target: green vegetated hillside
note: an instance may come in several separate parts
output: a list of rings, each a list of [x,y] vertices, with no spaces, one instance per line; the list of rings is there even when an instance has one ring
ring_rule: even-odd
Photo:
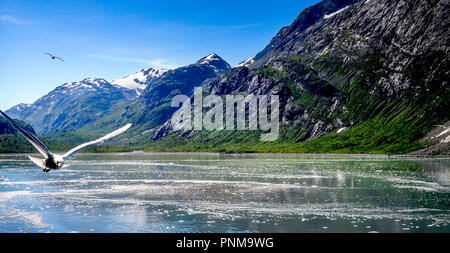
[[[10,125],[4,116],[0,116],[0,153],[9,153],[30,152],[34,152],[34,148],[31,144],[27,142],[25,138],[18,133],[11,124]],[[20,125],[35,135],[34,129],[28,124],[22,121],[17,121]]]
[[[338,153],[407,153],[425,146],[419,140],[423,137],[437,125],[450,120],[448,111],[450,98],[448,89],[442,89],[441,85],[444,81],[445,75],[436,75],[435,79],[429,81],[427,88],[420,89],[405,93],[398,97],[388,98],[381,96],[367,96],[368,87],[372,86],[390,70],[384,69],[380,63],[384,59],[379,55],[367,55],[361,63],[354,65],[343,65],[327,55],[311,63],[317,68],[319,72],[313,70],[298,56],[277,60],[290,65],[290,72],[294,69],[291,64],[299,65],[302,71],[308,71],[309,78],[315,88],[326,90],[338,90],[343,94],[339,95],[345,102],[346,111],[329,114],[329,104],[315,91],[297,90],[291,74],[296,75],[302,72],[297,70],[293,73],[278,71],[271,64],[249,71],[254,73],[262,72],[275,82],[282,89],[287,87],[289,92],[294,98],[294,102],[315,117],[330,122],[338,118],[350,128],[337,135],[336,129],[321,136],[308,140],[308,126],[288,124],[281,127],[279,140],[273,142],[260,142],[261,131],[206,131],[177,134],[173,134],[150,143],[143,140],[140,144],[141,149],[156,151],[204,151],[227,152],[288,152],[325,153],[329,152]],[[418,82],[425,82],[424,77],[418,71],[404,74],[414,75]],[[329,82],[318,77],[320,72],[333,73],[328,76]],[[444,71],[449,68],[447,59],[441,65],[440,70]],[[353,76],[349,73],[358,73]]]

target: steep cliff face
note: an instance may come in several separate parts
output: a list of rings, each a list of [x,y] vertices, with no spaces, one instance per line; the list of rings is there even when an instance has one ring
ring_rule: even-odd
[[[305,64],[316,70],[320,76],[345,92],[347,96],[346,105],[349,112],[348,117],[353,123],[360,123],[381,114],[387,116],[391,113],[394,118],[415,107],[416,117],[424,117],[420,124],[423,132],[431,130],[426,122],[435,121],[423,116],[433,114],[440,123],[447,121],[449,115],[444,109],[448,104],[449,84],[449,24],[450,0],[422,1],[389,1],[361,1],[344,9],[333,15],[323,18],[293,39],[287,40],[285,45],[276,54],[280,56],[301,55]],[[386,107],[391,108],[390,112]]]
[[[304,141],[323,134],[337,128],[341,128],[346,126],[346,122],[339,118],[339,115],[346,113],[345,101],[346,97],[344,92],[318,76],[317,72],[307,66],[303,65],[299,57],[294,57],[290,58],[282,58],[275,60],[268,65],[255,69],[251,70],[245,67],[235,68],[225,75],[223,75],[209,84],[204,86],[203,92],[224,97],[226,95],[278,95],[280,104],[280,117],[281,125],[287,127],[288,132],[292,130],[301,134],[301,138],[296,138],[296,141]],[[152,139],[155,141],[174,132],[170,123],[169,121],[157,131]],[[195,131],[189,131],[191,135],[195,135]],[[188,136],[186,132],[182,135]]]
[[[450,0],[414,1],[391,0],[368,1],[325,1],[302,12],[292,25],[281,30],[264,50],[254,58],[255,62],[248,67],[237,67],[205,87],[212,94],[276,94],[280,96],[280,117],[282,125],[282,135],[278,141],[282,151],[295,152],[373,152],[396,153],[407,152],[421,147],[419,140],[437,124],[441,124],[449,120],[449,87],[448,83],[450,71],[449,56],[449,22]],[[233,143],[239,143],[244,139],[240,133],[217,133],[213,136],[194,131],[171,136],[170,123],[166,123],[153,137],[159,145],[195,142],[203,142],[205,147],[212,143],[219,150],[226,150]],[[221,144],[215,140],[224,140],[223,134],[235,140]],[[247,150],[259,151],[257,142],[252,142],[255,147]],[[314,138],[327,134],[322,138]]]
[[[309,55],[317,57],[327,52],[334,52],[344,57],[348,57],[347,60],[354,58],[355,51],[379,49],[390,52],[395,55],[417,55],[427,51],[448,51],[448,26],[449,22],[447,18],[449,2],[445,0],[417,1],[361,0],[363,1],[324,1],[303,11],[292,25],[284,28],[275,36],[267,47],[255,57],[255,63],[249,67],[259,66],[267,63],[272,59],[294,55]]]
[[[300,57],[293,57],[289,58],[279,58],[273,61],[269,64],[259,68],[250,70],[244,67],[232,70],[227,76],[223,76],[206,87],[206,91],[212,94],[219,95],[236,94],[271,95],[278,95],[280,102],[280,120],[282,125],[287,126],[301,126],[303,133],[302,140],[306,140],[323,134],[336,128],[340,128],[346,125],[338,116],[346,112],[345,102],[346,96],[342,90],[320,77],[318,73],[303,63]]]
[[[413,88],[423,80],[417,75],[432,77],[447,61],[449,46],[449,20],[447,16],[450,12],[450,4],[448,0],[421,1],[385,1],[362,1],[347,8],[329,18],[323,18],[303,32],[295,36],[289,35],[283,40],[286,41],[271,53],[277,57],[293,55],[302,55],[314,59],[318,59],[326,54],[344,64],[360,62],[369,54],[379,55],[382,67],[389,71],[385,77],[378,80],[388,96],[395,96],[402,90]],[[409,72],[418,72],[413,74]],[[429,84],[425,83],[420,86]]]
[[[253,68],[267,63],[272,59],[285,55],[284,56],[292,55],[293,46],[294,42],[298,41],[298,36],[311,26],[324,17],[355,3],[360,0],[325,0],[313,6],[309,7],[302,11],[300,15],[296,18],[292,24],[281,29],[266,47],[253,58],[253,63],[249,66]]]

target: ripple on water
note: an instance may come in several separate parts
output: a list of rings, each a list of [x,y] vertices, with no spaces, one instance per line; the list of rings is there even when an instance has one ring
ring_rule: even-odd
[[[427,170],[416,169],[413,174],[392,168],[392,164],[385,160],[357,161],[350,159],[334,159],[323,161],[294,159],[238,159],[229,161],[221,159],[175,159],[134,161],[104,160],[73,160],[71,166],[59,171],[44,174],[33,168],[26,162],[23,168],[0,170],[0,217],[6,217],[0,224],[0,232],[8,224],[23,223],[29,225],[20,227],[26,231],[43,231],[118,232],[125,227],[130,232],[183,232],[259,231],[322,232],[356,231],[365,232],[389,232],[442,231],[449,231],[449,186],[432,180],[441,174],[435,169],[430,177]],[[8,166],[19,161],[1,161],[3,166]],[[402,201],[398,201],[395,197],[401,188]],[[346,163],[351,164],[351,169],[345,167]]]

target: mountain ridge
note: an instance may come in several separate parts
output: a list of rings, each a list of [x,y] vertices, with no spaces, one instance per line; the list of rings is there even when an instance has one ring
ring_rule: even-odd
[[[111,84],[116,85],[128,89],[136,91],[137,96],[139,96],[149,83],[158,78],[167,71],[167,69],[161,68],[146,68],[139,71],[133,74],[126,76],[122,78],[110,81]]]
[[[110,114],[105,117],[93,122],[85,128],[106,129],[112,129],[128,122],[135,123],[129,132],[135,134],[141,131],[148,131],[162,124],[171,116],[175,109],[170,106],[171,99],[178,94],[191,95],[195,87],[204,85],[214,80],[219,75],[227,72],[231,70],[231,66],[219,56],[213,53],[201,58],[195,63],[177,68],[168,70],[144,90],[138,98],[130,103],[119,108],[115,112]]]
[[[361,152],[390,153],[401,153],[410,152],[427,145],[419,140],[439,124],[449,121],[449,115],[446,109],[449,105],[449,40],[449,21],[445,18],[450,9],[449,1],[420,1],[416,3],[401,0],[391,1],[330,1],[322,1],[317,6],[335,3],[334,8],[323,11],[308,24],[299,26],[299,21],[313,12],[311,8],[304,10],[291,25],[282,29],[249,67],[233,68],[230,73],[221,76],[207,88],[213,94],[271,94],[280,96],[281,139],[270,145],[258,142],[257,133],[222,133],[218,131],[172,131],[166,122],[153,137],[155,143],[149,144],[149,150],[211,150],[229,152],[317,152],[357,153]],[[448,144],[436,153],[448,151]],[[347,129],[337,133],[337,129]]]
[[[169,73],[175,73],[177,69],[183,71],[190,68],[188,66],[197,66],[204,70],[210,70],[207,74],[207,78],[211,79],[215,78],[218,74],[229,70],[231,66],[216,54],[209,54],[193,64],[178,68],[174,70],[150,68],[141,70],[133,74],[127,76],[121,79],[117,79],[110,82],[102,78],[86,78],[80,81],[64,83],[37,100],[31,104],[19,104],[6,111],[11,116],[28,122],[34,126],[39,134],[46,135],[60,131],[75,131],[94,121],[107,115],[113,110],[130,101],[136,100],[143,92],[145,96],[152,96],[147,92],[145,94],[146,89],[152,89],[152,84],[160,82],[166,78],[171,78]],[[201,85],[204,80],[202,79],[195,85]],[[85,113],[80,114],[81,110]]]
[[[6,111],[11,117],[20,119],[31,124],[36,130],[38,134],[44,134],[55,131],[68,130],[74,130],[106,113],[116,105],[136,98],[135,92],[112,84],[102,78],[86,78],[80,81],[64,83],[29,105],[21,104],[13,107]]]

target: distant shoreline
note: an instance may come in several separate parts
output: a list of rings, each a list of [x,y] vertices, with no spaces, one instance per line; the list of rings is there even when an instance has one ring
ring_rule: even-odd
[[[429,158],[450,158],[450,155],[428,155],[406,154],[397,154],[393,155],[381,154],[350,154],[328,153],[231,153],[209,152],[154,152],[134,151],[132,152],[99,152],[95,153],[91,152],[81,153],[77,154],[77,156],[104,155],[122,156],[131,155],[193,155],[216,156],[246,157],[288,157],[311,158],[330,158],[337,157],[360,158]],[[5,156],[16,156],[35,155],[39,155],[39,153],[0,153],[0,157]]]

